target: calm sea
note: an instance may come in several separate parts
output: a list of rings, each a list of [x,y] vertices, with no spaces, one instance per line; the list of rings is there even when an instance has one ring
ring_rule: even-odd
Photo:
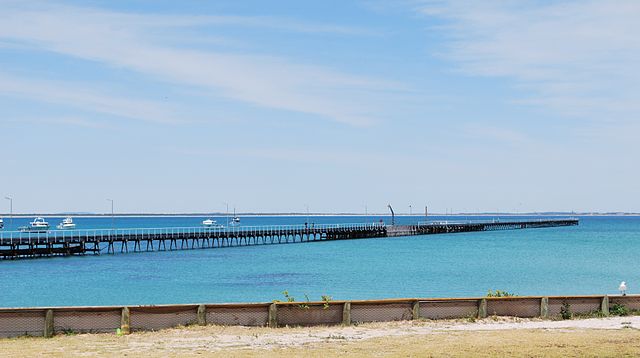
[[[521,295],[558,295],[615,293],[620,281],[627,281],[630,293],[640,293],[640,217],[600,217],[581,217],[580,226],[570,227],[454,234],[280,245],[91,256],[0,261],[0,307],[79,305],[125,305],[179,303],[270,301],[283,298],[282,291],[286,290],[299,301],[306,295],[314,301],[327,294],[336,299],[363,299],[405,297],[455,297],[484,295],[488,289],[506,290]],[[204,217],[116,217],[116,227],[153,227],[198,226]],[[306,217],[261,217],[242,217],[242,225],[285,224],[305,223]],[[310,217],[314,223],[338,223],[378,221],[380,217]],[[110,228],[111,218],[76,218],[78,228]],[[398,217],[398,223],[415,222],[418,218]],[[14,226],[26,225],[28,219],[14,219]],[[52,226],[59,222],[60,218],[48,218]],[[217,218],[223,224],[226,218]]]

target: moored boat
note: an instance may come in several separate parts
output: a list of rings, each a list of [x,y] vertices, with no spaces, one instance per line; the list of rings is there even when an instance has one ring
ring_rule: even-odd
[[[234,225],[239,225],[240,221],[240,219],[237,215],[236,217],[236,211],[234,207],[234,211],[233,216],[231,220],[231,224]]]
[[[25,232],[47,232],[49,228],[49,223],[45,221],[45,219],[41,217],[36,217],[29,225],[29,226],[20,227],[19,230]]]
[[[224,227],[216,222],[218,221],[211,219],[207,219],[203,221],[202,220],[202,225],[208,228],[221,228]]]
[[[64,219],[63,220],[60,224],[57,225],[57,229],[64,230],[73,229],[77,226],[76,225],[71,217],[68,217]]]

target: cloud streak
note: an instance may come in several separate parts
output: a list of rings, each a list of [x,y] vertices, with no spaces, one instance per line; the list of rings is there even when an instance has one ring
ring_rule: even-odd
[[[152,80],[198,90],[206,96],[222,97],[267,108],[295,112],[357,126],[368,125],[375,121],[378,103],[373,103],[370,96],[388,91],[402,90],[402,86],[390,82],[350,75],[326,68],[298,63],[278,57],[181,48],[164,43],[160,34],[176,27],[196,27],[203,24],[220,23],[243,26],[275,26],[273,19],[232,17],[145,15],[121,13],[98,9],[63,6],[16,6],[6,6],[0,14],[0,42],[4,41],[38,50],[52,52],[142,74]],[[304,26],[294,23],[283,23],[279,28],[313,32],[319,31],[349,33],[349,28],[326,26]],[[76,101],[76,98],[47,94],[44,98],[54,101]],[[96,98],[84,98],[87,106],[99,104]],[[119,111],[119,115],[139,117],[140,113],[133,112],[130,116]],[[120,108],[127,107],[126,103],[121,103]]]
[[[522,1],[515,2],[490,0],[481,2],[436,0],[419,3],[418,10],[426,16],[444,21],[443,25],[435,28],[447,35],[447,48],[445,56],[456,61],[460,70],[471,75],[502,77],[513,80],[518,88],[529,95],[522,103],[550,108],[562,114],[601,121],[624,121],[635,120],[640,112],[640,103],[636,100],[640,94],[640,71],[637,66],[640,55],[640,23],[637,15],[640,11],[640,2],[627,0],[613,2],[591,1],[562,1],[558,2]]]
[[[56,104],[62,104],[85,111],[111,115],[116,117],[133,119],[159,123],[175,123],[179,122],[172,107],[163,104],[159,102],[140,99],[134,99],[110,94],[103,92],[90,91],[83,87],[62,82],[28,80],[0,73],[0,94],[16,97],[38,100],[44,102]]]

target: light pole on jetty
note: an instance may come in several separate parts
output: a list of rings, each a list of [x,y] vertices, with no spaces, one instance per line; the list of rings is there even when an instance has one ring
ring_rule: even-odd
[[[391,205],[389,203],[387,206],[391,212],[392,218],[392,220],[391,225],[394,226],[395,224],[395,214]]]
[[[225,202],[226,203],[222,203],[225,204],[226,208],[226,225],[228,228],[229,224],[229,204]]]
[[[112,225],[112,229],[115,229],[115,225],[114,210],[114,200],[110,199],[106,199],[106,200],[111,202],[111,211]]]
[[[12,224],[13,217],[12,204],[13,198],[9,196],[5,196],[5,199],[10,201],[10,221],[9,230],[12,230],[13,228],[13,222]]]

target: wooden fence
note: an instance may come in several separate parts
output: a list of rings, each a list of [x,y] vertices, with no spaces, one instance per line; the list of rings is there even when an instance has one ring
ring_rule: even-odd
[[[571,314],[595,314],[609,315],[610,305],[623,305],[629,310],[640,310],[640,295],[618,296],[538,296],[494,298],[490,297],[470,298],[418,298],[350,301],[251,303],[228,304],[202,304],[135,306],[69,307],[0,308],[0,337],[31,336],[42,336],[49,337],[56,333],[68,333],[115,332],[119,328],[124,335],[134,331],[157,330],[184,325],[228,325],[277,327],[282,326],[347,325],[354,323],[398,321],[402,320],[480,318],[491,316],[535,317],[550,318],[559,317],[563,308]]]

